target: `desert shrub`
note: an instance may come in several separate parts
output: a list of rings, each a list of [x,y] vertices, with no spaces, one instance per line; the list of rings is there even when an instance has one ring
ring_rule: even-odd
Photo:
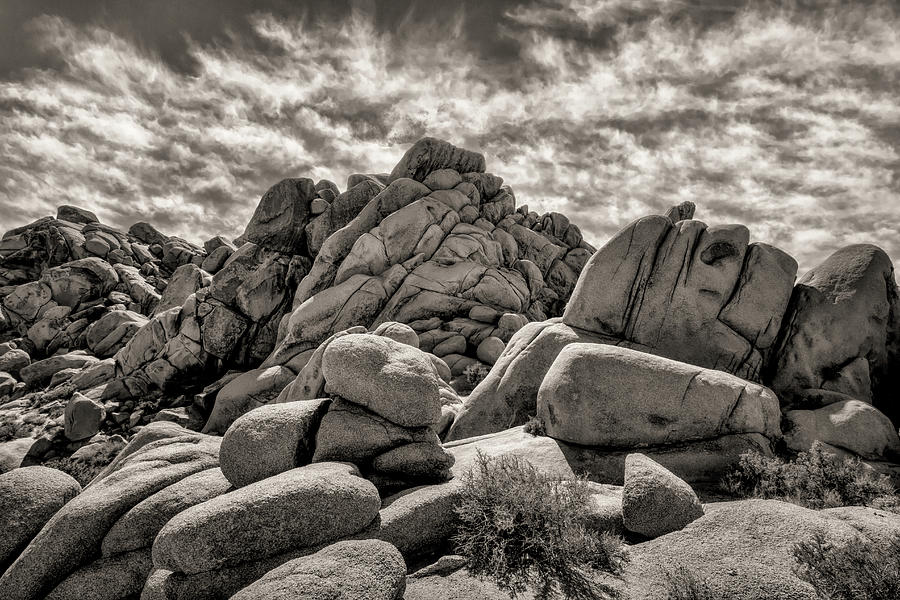
[[[488,367],[481,363],[473,363],[465,368],[463,372],[469,386],[473,389],[484,380],[490,371]]]
[[[699,579],[695,573],[689,569],[683,566],[666,570],[665,575],[668,585],[668,591],[667,600],[717,600],[710,590],[705,581]]]
[[[815,509],[852,505],[872,506],[887,509],[896,509],[897,498],[889,477],[875,473],[856,458],[839,458],[826,451],[821,443],[815,442],[809,451],[799,453],[794,459],[789,461],[776,457],[768,457],[756,452],[749,452],[742,455],[739,463],[723,480],[725,490],[737,496],[784,500]]]
[[[524,431],[534,436],[545,436],[546,432],[545,427],[543,422],[535,416],[531,416],[524,426]]]
[[[821,599],[828,600],[895,600],[900,597],[900,534],[896,534],[887,540],[868,542],[858,538],[839,544],[829,542],[823,533],[818,533],[810,540],[797,543],[793,549],[793,555],[797,561],[794,571],[798,576],[812,585]]]
[[[472,469],[464,474],[460,501],[457,507],[459,522],[458,532],[453,539],[457,552],[466,558],[469,571],[478,577],[491,579],[513,599],[530,588],[540,600],[559,597],[591,600],[618,597],[616,590],[608,583],[599,580],[619,573],[626,558],[621,538],[588,530],[584,521],[588,510],[589,490],[584,480],[566,480],[543,473],[527,460],[511,455],[489,458],[479,453]]]

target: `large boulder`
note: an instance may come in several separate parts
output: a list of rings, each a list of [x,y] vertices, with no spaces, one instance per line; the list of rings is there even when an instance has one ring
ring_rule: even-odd
[[[772,392],[762,386],[745,381],[721,371],[707,369],[634,350],[604,344],[576,343],[565,347],[548,370],[538,393],[537,416],[551,437],[586,446],[630,448],[703,440],[733,434],[759,433],[774,440],[780,436],[780,413],[778,400]]]
[[[80,441],[91,437],[99,432],[101,424],[107,415],[103,404],[76,392],[72,396],[66,404],[64,415],[64,431],[66,438],[72,441]]]
[[[390,174],[389,183],[401,178],[408,178],[418,181],[423,181],[430,173],[443,169],[452,169],[460,173],[480,173],[485,171],[485,160],[483,155],[456,147],[449,143],[435,138],[426,137],[416,142],[405,154]]]
[[[81,487],[75,479],[61,471],[41,466],[33,466],[15,469],[0,476],[0,514],[5,524],[3,536],[0,536],[0,573],[4,570],[58,510],[81,491]]]
[[[896,428],[884,414],[869,404],[856,400],[843,400],[812,410],[790,410],[785,415],[785,441],[790,449],[799,452],[809,450],[813,444],[817,440],[868,459],[881,459],[888,458],[894,460],[900,459],[900,438]]]
[[[377,515],[381,502],[376,488],[368,481],[360,477],[357,469],[351,465],[336,463],[320,463],[297,468],[243,487],[183,511],[168,522],[158,535],[153,546],[153,562],[156,567],[188,574],[204,572],[280,554],[292,549],[313,546],[358,532],[370,524]]]
[[[386,337],[366,334],[352,334],[337,338],[329,344],[324,353],[322,364],[326,392],[338,395],[379,415],[391,422],[406,427],[418,427],[436,424],[440,419],[440,397],[438,380],[430,360],[425,353],[413,347]]]
[[[211,413],[203,429],[204,433],[223,433],[234,423],[237,418],[258,407],[265,405],[277,398],[283,389],[294,379],[295,374],[286,367],[276,366],[250,370],[229,381],[218,393]]]
[[[652,353],[704,367],[723,370],[747,379],[759,380],[763,353],[773,344],[786,308],[797,269],[796,261],[780,250],[763,244],[748,244],[749,231],[741,225],[708,227],[700,221],[684,220],[674,223],[667,216],[650,216],[638,220],[624,229],[592,256],[585,266],[564,313],[563,321],[570,326],[643,345]]]
[[[900,414],[894,393],[899,382],[896,361],[900,356],[897,340],[900,333],[900,305],[891,261],[884,251],[873,245],[859,244],[843,248],[805,274],[796,285],[777,346],[768,368],[769,383],[787,405],[799,408],[815,408],[838,400],[854,399],[872,403],[898,423]]]
[[[341,541],[311,555],[292,560],[271,571],[233,596],[235,600],[400,600],[405,589],[406,565],[398,550],[390,544],[379,540]]]
[[[179,513],[188,508],[225,493],[232,489],[232,485],[224,476],[220,468],[211,468],[190,475],[156,492],[137,504],[114,523],[103,539],[101,547],[103,556],[108,557],[131,551],[144,549],[149,550],[157,534],[168,521]]]
[[[243,234],[245,240],[269,249],[289,254],[303,254],[306,250],[306,242],[304,230],[309,217],[309,204],[316,196],[313,180],[306,178],[284,179],[273,186],[264,194]]]
[[[651,539],[680,529],[703,515],[703,508],[695,492],[689,485],[656,462],[644,455],[635,453],[627,456],[625,463],[624,486],[621,506],[624,528]]]
[[[330,403],[326,398],[267,405],[251,411],[236,420],[225,433],[220,450],[220,464],[223,472],[230,482],[239,488],[306,464],[311,462],[315,439],[320,422]]]
[[[624,577],[630,597],[651,600],[665,600],[670,597],[671,588],[668,575],[684,568],[709,587],[710,597],[740,600],[817,600],[818,596],[811,586],[797,577],[794,570],[797,563],[791,551],[798,541],[808,540],[818,533],[825,534],[827,542],[865,544],[876,536],[900,531],[900,517],[894,514],[860,507],[821,511],[816,511],[774,500],[747,500],[706,505],[706,514],[680,530],[631,547]]]

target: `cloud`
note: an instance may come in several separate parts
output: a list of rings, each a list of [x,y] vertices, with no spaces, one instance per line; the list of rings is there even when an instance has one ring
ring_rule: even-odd
[[[847,242],[872,241],[900,259],[900,154],[900,110],[895,100],[900,89],[900,15],[886,3],[799,2],[786,9],[783,2],[547,1],[502,12],[493,33],[495,45],[516,51],[493,55],[471,41],[472,27],[484,28],[483,15],[472,9],[422,21],[410,10],[392,27],[383,27],[373,11],[357,9],[340,23],[254,14],[247,28],[221,41],[186,41],[192,70],[177,68],[148,48],[99,25],[80,25],[47,15],[30,22],[33,40],[61,66],[31,70],[0,83],[0,216],[6,229],[54,212],[57,205],[70,202],[96,211],[103,221],[123,228],[140,219],[156,222],[164,231],[194,240],[241,233],[261,194],[281,177],[329,178],[342,186],[351,172],[388,172],[413,140],[431,134],[486,153],[489,168],[513,186],[519,202],[538,212],[563,211],[598,245],[631,220],[688,199],[698,203],[697,217],[709,223],[746,222],[754,237],[787,249],[807,269]]]

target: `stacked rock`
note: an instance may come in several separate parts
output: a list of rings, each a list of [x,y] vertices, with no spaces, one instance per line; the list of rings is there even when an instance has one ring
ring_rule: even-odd
[[[333,337],[313,362],[320,365],[321,383],[310,377],[286,389],[284,401],[256,408],[237,419],[225,432],[220,458],[223,472],[234,485],[243,486],[306,464],[327,461],[352,462],[381,488],[400,488],[415,484],[449,479],[454,459],[442,446],[435,429],[442,419],[440,378],[432,362],[433,357],[412,346],[384,336],[364,333],[350,333]],[[329,394],[330,398],[298,399],[308,395],[318,395]],[[402,328],[392,327],[395,333]]]
[[[443,449],[434,428],[441,419],[440,385],[431,360],[421,350],[386,337],[363,334],[351,334],[336,339],[325,350],[322,363],[325,391],[334,397],[316,435],[316,448],[312,461],[337,460],[356,462],[374,477],[403,481],[450,479],[449,470],[453,463],[452,456]]]

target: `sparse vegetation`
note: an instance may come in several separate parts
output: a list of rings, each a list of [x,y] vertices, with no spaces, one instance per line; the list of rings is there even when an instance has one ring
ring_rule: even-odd
[[[818,533],[810,540],[795,544],[793,554],[798,562],[794,570],[798,577],[810,583],[822,600],[895,600],[900,597],[900,533],[884,541],[866,542],[858,538],[839,544],[829,542],[824,534]]]
[[[817,441],[809,451],[800,453],[792,460],[765,456],[757,452],[750,452],[743,454],[737,467],[724,478],[723,486],[727,492],[737,496],[784,500],[810,508],[817,509],[853,505],[871,506],[898,512],[898,499],[889,477],[876,473],[864,465],[856,458],[839,458],[825,450],[823,445]]]
[[[473,389],[484,380],[490,371],[488,367],[481,363],[473,363],[465,368],[463,372],[467,382],[470,387],[469,390]]]
[[[531,416],[524,426],[524,431],[534,436],[545,436],[546,434],[544,423],[539,419],[535,416]]]
[[[666,570],[665,575],[669,585],[667,600],[717,600],[714,596],[704,580],[702,580],[691,570],[683,566],[679,566],[676,568]]]
[[[587,530],[584,521],[589,499],[589,492],[584,480],[566,480],[543,473],[527,460],[512,455],[490,458],[479,453],[474,467],[463,476],[462,497],[457,508],[460,524],[454,540],[457,552],[467,558],[468,571],[479,577],[490,578],[513,599],[529,589],[538,599],[563,598],[578,600],[593,600],[619,597],[615,588],[600,580],[606,575],[619,573],[626,558],[622,539],[606,534]]]

